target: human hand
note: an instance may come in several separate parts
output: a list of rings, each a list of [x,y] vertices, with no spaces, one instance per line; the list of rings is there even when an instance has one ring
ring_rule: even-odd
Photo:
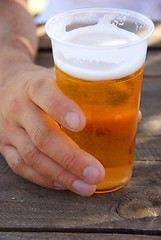
[[[85,125],[86,120],[84,114],[78,106],[70,100],[65,97],[57,87],[53,79],[54,75],[54,71],[29,63],[17,63],[14,68],[14,71],[9,69],[3,76],[3,81],[0,87],[0,151],[4,156],[8,164],[15,173],[28,180],[47,188],[52,188],[67,189],[84,196],[90,196],[95,192],[96,184],[100,183],[104,178],[104,169],[100,162],[90,155],[82,150],[68,137],[61,131],[59,126],[55,121],[73,131],[80,131]]]

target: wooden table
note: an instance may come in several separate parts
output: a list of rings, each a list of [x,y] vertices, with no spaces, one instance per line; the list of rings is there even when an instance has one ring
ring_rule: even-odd
[[[37,239],[43,240],[48,239],[66,240],[71,239],[83,240],[98,239],[122,240],[127,239],[137,240],[141,239],[149,240],[153,240],[161,239],[161,24],[157,22],[155,32],[149,43],[149,48],[146,63],[143,83],[141,107],[143,118],[138,127],[134,169],[132,178],[128,185],[121,189],[115,192],[106,194],[96,194],[88,198],[82,197],[68,191],[58,191],[45,189],[29,182],[14,174],[7,165],[1,155],[0,180],[0,239],[14,240]],[[40,40],[40,47],[37,60],[38,64],[49,67],[53,66],[53,63],[49,39],[44,34],[44,26],[39,26],[37,30]]]

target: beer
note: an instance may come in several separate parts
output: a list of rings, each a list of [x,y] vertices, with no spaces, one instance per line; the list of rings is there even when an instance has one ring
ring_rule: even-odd
[[[82,62],[76,64],[77,72],[70,66],[67,71],[63,64],[56,60],[56,81],[58,86],[63,92],[67,96],[78,104],[86,115],[86,126],[81,132],[76,133],[62,127],[62,130],[76,142],[79,146],[81,148],[91,154],[99,160],[105,168],[105,178],[103,182],[97,186],[97,191],[110,191],[119,188],[127,182],[129,181],[132,173],[136,132],[142,80],[143,64],[136,72],[132,72],[136,67],[136,63],[133,67],[133,69],[128,68],[127,63],[118,70],[115,64],[111,72],[112,64],[108,69],[108,63],[105,63],[102,56],[102,64],[97,64],[95,60],[92,67],[89,60],[84,63],[90,66],[90,73],[85,69],[85,65],[81,66]],[[106,28],[99,29],[98,25],[78,29],[70,32],[64,37],[66,41],[83,45],[106,46],[114,44],[125,44],[128,42],[138,39],[138,36],[121,29],[116,28],[116,26],[110,26]],[[129,74],[129,70],[133,73],[127,76],[127,71]],[[102,65],[107,67],[102,69]],[[120,75],[125,76],[120,79]],[[84,79],[80,78],[83,74]]]
[[[106,174],[104,181],[97,186],[97,192],[106,192],[113,191],[120,188],[126,184],[131,178],[134,158],[135,141],[138,117],[144,64],[147,50],[147,39],[152,34],[154,27],[151,21],[144,16],[130,11],[113,9],[82,9],[61,14],[49,20],[46,26],[47,31],[52,40],[52,46],[56,72],[56,83],[65,95],[77,103],[83,111],[86,117],[86,127],[80,132],[73,132],[62,126],[62,130],[76,142],[81,148],[94,156],[101,162],[105,169]]]
[[[86,116],[86,126],[81,132],[77,133],[71,131],[63,127],[62,130],[69,136],[83,149],[98,159],[103,164],[106,173],[104,181],[97,186],[97,191],[108,191],[116,189],[122,186],[130,179],[132,171],[134,155],[135,141],[138,117],[139,103],[141,89],[143,65],[137,72],[127,77],[115,80],[93,81],[84,80],[72,77],[56,67],[56,78],[57,84],[64,94],[79,104]]]

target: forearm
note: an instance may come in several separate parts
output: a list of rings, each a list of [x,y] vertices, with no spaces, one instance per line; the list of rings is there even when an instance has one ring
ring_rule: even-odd
[[[1,48],[0,61],[0,69],[1,71],[12,66],[16,66],[16,63],[20,63],[24,62],[33,61],[36,55],[37,47],[37,41],[34,20],[33,22],[33,18],[28,11],[27,6],[27,0],[0,0],[0,44]]]

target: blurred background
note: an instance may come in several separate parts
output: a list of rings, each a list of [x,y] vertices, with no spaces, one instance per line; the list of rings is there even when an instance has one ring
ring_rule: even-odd
[[[55,15],[64,11],[66,11],[78,8],[95,7],[102,7],[121,8],[128,9],[139,12],[147,16],[153,20],[156,21],[160,21],[161,19],[161,0],[128,0],[130,1],[124,0],[28,0],[29,7],[31,11],[35,16],[36,14],[35,21],[38,24],[42,24],[46,22],[49,18]]]

